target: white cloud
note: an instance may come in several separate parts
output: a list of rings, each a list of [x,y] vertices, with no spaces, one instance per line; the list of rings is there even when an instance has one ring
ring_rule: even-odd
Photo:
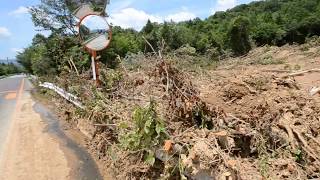
[[[26,14],[29,12],[29,8],[27,7],[21,6],[15,10],[11,12],[9,12],[9,15],[17,16],[21,15]]]
[[[112,6],[112,8],[113,12],[117,12],[123,9],[127,8],[134,3],[134,0],[120,0],[122,1],[117,1],[110,3],[112,4],[108,6]]]
[[[217,3],[217,5],[212,9],[213,13],[217,11],[224,11],[231,8],[235,7],[237,4],[237,0],[218,0]]]
[[[10,50],[15,53],[22,53],[24,50],[25,49],[19,48],[11,48]]]
[[[171,21],[171,20],[175,22],[185,21],[188,20],[195,19],[196,17],[196,15],[190,12],[184,11],[186,12],[180,12],[173,14],[169,15],[164,19],[167,21]]]
[[[132,8],[125,8],[116,13],[112,13],[110,17],[110,21],[115,25],[120,26],[124,28],[133,28],[137,30],[141,30],[141,29],[146,23],[148,19],[153,22],[163,22],[163,20],[161,17],[153,15],[147,14],[146,12]]]
[[[2,38],[6,38],[11,36],[12,35],[10,31],[6,28],[4,27],[0,27],[0,40]]]
[[[141,10],[138,10],[134,8],[127,8],[111,13],[111,15],[109,21],[114,25],[120,26],[124,28],[133,28],[140,31],[149,19],[152,22],[156,22],[161,23],[165,21],[171,21],[178,22],[193,19],[197,16],[196,15],[187,11],[184,9],[183,11],[165,16],[162,16],[149,14]]]

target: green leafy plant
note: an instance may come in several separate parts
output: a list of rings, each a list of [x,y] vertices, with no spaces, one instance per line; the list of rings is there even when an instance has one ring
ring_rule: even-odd
[[[148,151],[148,153],[145,157],[144,161],[148,164],[150,164],[152,167],[154,165],[156,158],[155,160],[155,155],[153,151]]]
[[[294,152],[295,156],[295,161],[298,162],[302,160],[303,158],[303,156],[301,155],[303,155],[301,150],[299,149],[298,149]]]
[[[123,74],[120,71],[112,69],[102,69],[100,73],[101,81],[102,85],[108,90],[110,90],[116,86],[122,79],[123,78]]]
[[[210,130],[214,127],[213,126],[212,122],[209,116],[205,114],[207,113],[205,111],[202,106],[198,106],[194,108],[193,113],[193,118],[195,122],[198,126],[198,127],[203,128],[205,128]]]
[[[266,143],[267,143],[265,139],[262,135],[258,135],[255,137],[257,141],[257,146],[259,165],[259,169],[260,173],[264,178],[268,178],[269,174],[269,160],[270,156],[269,156]]]
[[[134,128],[128,133],[124,135],[120,138],[120,142],[123,148],[135,151],[142,150],[148,153],[145,157],[145,162],[151,165],[153,165],[155,161],[155,157],[152,149],[162,143],[166,136],[165,127],[163,122],[158,116],[156,110],[156,105],[154,101],[151,101],[147,107],[143,108],[139,107],[135,110],[133,114]]]

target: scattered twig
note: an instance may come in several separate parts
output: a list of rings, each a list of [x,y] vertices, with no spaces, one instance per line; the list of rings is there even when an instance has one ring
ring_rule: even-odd
[[[311,139],[319,146],[320,146],[320,141],[318,140],[314,137],[313,136],[306,133],[305,134],[306,136]]]
[[[74,62],[72,57],[71,56],[70,61],[75,70],[77,74],[77,76],[81,76],[80,75],[76,66]]]
[[[69,72],[72,72],[73,67],[70,61],[68,60],[67,59],[68,65],[69,63],[70,68]]]
[[[167,81],[166,90],[167,95],[169,90],[169,86],[170,80],[169,75],[167,67],[167,65],[164,61],[165,65],[165,69],[164,67],[166,74]]]
[[[152,50],[155,55],[157,55],[157,53],[154,48],[148,40],[143,36],[142,37]]]
[[[93,118],[94,111],[91,111],[90,115],[89,115],[88,120],[90,123],[92,116]]]
[[[238,122],[242,122],[241,123],[249,125],[249,123],[242,120],[236,117],[232,114],[228,113],[230,114],[227,114],[227,117],[230,117]]]

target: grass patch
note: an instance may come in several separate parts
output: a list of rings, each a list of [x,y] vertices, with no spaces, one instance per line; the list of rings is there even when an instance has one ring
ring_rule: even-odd
[[[290,71],[295,70],[296,71],[301,70],[301,66],[297,64],[292,67],[290,64],[285,64],[284,69],[285,70],[289,70]]]
[[[278,59],[274,59],[271,55],[267,55],[269,56],[266,56],[262,58],[261,57],[258,61],[257,60],[255,64],[266,65],[271,65],[284,64],[284,60]]]

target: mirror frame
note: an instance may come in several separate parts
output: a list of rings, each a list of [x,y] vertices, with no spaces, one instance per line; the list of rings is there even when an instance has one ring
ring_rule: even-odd
[[[77,26],[78,28],[78,32],[79,36],[78,34],[80,40],[84,47],[90,51],[91,52],[101,51],[107,49],[109,46],[112,39],[112,26],[108,23],[109,22],[105,19],[105,21],[107,24],[109,28],[109,34],[108,32],[109,37],[109,41],[105,46],[103,49],[99,50],[95,50],[90,48],[83,44],[84,40],[81,36],[80,31],[80,27],[82,23],[85,19],[86,18],[89,16],[97,16],[102,18],[106,18],[106,17],[100,15],[94,14],[87,14],[87,15],[81,18]]]

